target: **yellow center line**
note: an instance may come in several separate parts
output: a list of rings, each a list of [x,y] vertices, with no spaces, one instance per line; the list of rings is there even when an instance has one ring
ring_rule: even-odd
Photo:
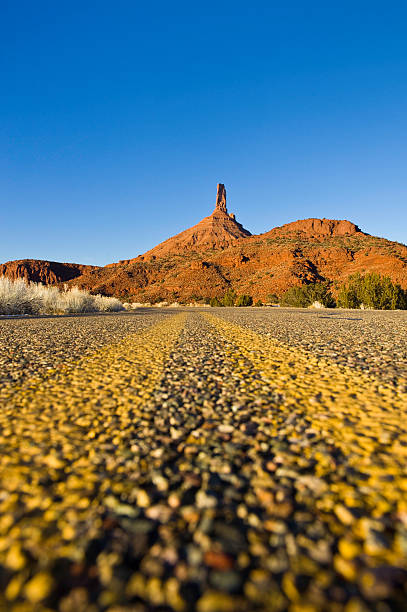
[[[138,334],[131,334],[118,343],[106,347],[44,378],[36,378],[22,388],[11,390],[1,398],[0,423],[0,482],[2,493],[0,500],[0,562],[12,569],[21,569],[25,564],[21,542],[34,558],[68,554],[71,558],[82,554],[81,545],[69,542],[76,532],[72,525],[81,521],[81,513],[87,512],[87,540],[100,526],[100,505],[116,504],[114,495],[134,488],[134,482],[121,466],[131,453],[132,438],[136,437],[138,428],[149,423],[153,424],[154,415],[149,413],[146,403],[152,396],[163,371],[163,367],[185,324],[186,315],[181,313],[163,321]],[[44,523],[57,525],[58,533],[53,532],[48,538],[44,535]],[[35,512],[28,520],[24,518],[26,514]]]
[[[243,360],[248,359],[268,382],[270,391],[280,395],[281,401],[272,407],[281,414],[275,421],[276,434],[284,428],[288,441],[301,443],[304,439],[304,431],[311,436],[315,435],[340,449],[349,467],[363,474],[364,480],[360,482],[361,490],[373,496],[370,500],[373,517],[394,509],[407,523],[407,477],[405,468],[407,457],[407,394],[366,375],[316,357],[301,349],[288,346],[211,314],[205,313],[205,317],[224,338],[233,345],[227,351],[228,357],[244,372]],[[332,461],[320,456],[318,468],[320,475],[331,472],[336,468]],[[353,486],[344,482],[337,486],[342,497],[352,504]],[[294,418],[290,423],[289,415],[298,416],[301,427]],[[305,445],[303,452],[306,457],[311,451]],[[250,392],[251,382],[248,377],[247,388]]]
[[[104,382],[109,369],[113,372],[122,366],[124,361],[129,364],[138,362],[140,349],[146,358],[154,354],[156,345],[158,342],[158,357],[168,353],[167,347],[174,344],[185,322],[185,314],[181,313],[171,317],[169,326],[167,320],[156,323],[139,332],[129,334],[119,341],[104,346],[94,352],[66,363],[57,363],[54,368],[50,368],[21,382],[11,382],[0,387],[0,403],[4,405],[11,400],[17,405],[23,394],[33,392],[36,388],[40,391],[49,383],[54,386],[56,380],[64,381],[66,377],[75,377],[81,381],[86,379],[88,369],[95,370],[103,364],[103,378]],[[153,346],[155,342],[153,351],[149,351],[149,347]],[[91,379],[96,378],[92,373]],[[174,342],[174,332],[176,337]],[[148,371],[152,370],[149,366]]]

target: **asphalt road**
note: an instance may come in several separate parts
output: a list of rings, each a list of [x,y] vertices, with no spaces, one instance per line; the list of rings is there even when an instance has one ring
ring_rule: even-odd
[[[150,309],[132,314],[0,321],[0,610],[82,612],[196,611],[201,612],[302,611],[387,612],[407,610],[407,312],[312,311],[284,309]]]

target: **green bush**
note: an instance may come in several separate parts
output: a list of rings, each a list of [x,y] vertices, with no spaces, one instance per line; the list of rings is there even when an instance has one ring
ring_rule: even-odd
[[[222,301],[224,306],[227,307],[231,307],[235,305],[236,298],[236,294],[234,290],[233,289],[229,289],[225,294]]]
[[[251,306],[253,303],[253,299],[251,296],[247,295],[241,295],[237,298],[235,306],[236,305],[238,307],[244,307]]]
[[[210,306],[213,307],[221,307],[223,306],[223,302],[222,302],[218,299],[220,298],[214,297],[210,299]]]
[[[330,291],[328,283],[314,283],[314,284],[292,287],[285,292],[280,300],[280,304],[283,306],[299,307],[306,308],[315,302],[319,302],[326,307],[335,307],[335,301]]]
[[[338,306],[344,308],[359,308],[362,304],[368,308],[389,310],[400,309],[407,309],[407,291],[403,290],[400,285],[393,283],[389,277],[383,277],[376,273],[369,273],[363,276],[358,273],[349,277],[345,283],[340,287],[338,295]]]
[[[308,307],[312,303],[306,291],[306,287],[292,287],[286,291],[281,298],[280,303],[282,306],[301,307]]]
[[[267,302],[273,304],[279,303],[280,300],[278,296],[274,293],[267,295]]]
[[[311,304],[315,302],[320,302],[324,307],[331,308],[335,308],[336,304],[335,300],[332,294],[328,283],[315,283],[307,286],[309,295],[311,300]]]
[[[261,300],[257,300],[255,304],[253,305],[256,307],[261,307],[263,306],[263,302]]]

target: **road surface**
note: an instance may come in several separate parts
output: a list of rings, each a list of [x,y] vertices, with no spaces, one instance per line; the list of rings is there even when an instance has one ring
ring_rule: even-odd
[[[218,309],[151,309],[120,315],[0,321],[0,588],[0,610],[82,612],[195,611],[199,612],[314,611],[353,612],[407,610],[407,313],[222,308]]]

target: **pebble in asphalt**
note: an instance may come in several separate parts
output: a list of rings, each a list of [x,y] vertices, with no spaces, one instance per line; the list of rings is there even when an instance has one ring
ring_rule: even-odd
[[[261,309],[254,316],[252,309],[234,309],[222,309],[222,315],[234,322],[252,329],[258,333],[271,336],[291,346],[298,346],[319,357],[326,358],[346,366],[364,371],[390,383],[399,383],[401,379],[407,380],[407,324],[405,311],[363,311],[332,309],[320,310],[275,308],[271,315],[268,309]]]
[[[146,310],[135,313],[125,313],[118,315],[107,315],[53,316],[41,318],[0,318],[0,385],[21,381],[30,376],[34,376],[61,363],[74,362],[85,354],[89,354],[106,345],[119,341],[127,335],[147,328],[161,318],[169,317],[173,314],[168,310]]]
[[[306,323],[310,339],[326,326],[326,344],[346,332],[348,339],[336,356],[324,351],[321,337],[315,354],[340,365],[304,356],[312,341],[300,340],[301,313],[222,309],[213,317],[194,312],[173,317],[157,314],[84,318],[65,325],[63,319],[19,322],[17,343],[23,344],[24,330],[40,329],[44,340],[48,333],[74,345],[61,372],[48,371],[53,348],[44,360],[33,348],[30,375],[14,375],[3,385],[0,445],[2,449],[0,507],[0,609],[15,610],[108,611],[189,610],[199,612],[269,610],[393,611],[405,609],[407,576],[407,505],[405,397],[400,381],[405,375],[402,347],[383,388],[346,371],[342,365],[352,352],[353,323],[342,318],[335,331],[333,321]],[[377,393],[377,407],[366,400],[366,431],[360,397],[354,394],[355,414],[328,413],[355,381],[367,387],[366,398]],[[375,334],[361,344],[370,374],[379,375],[373,353],[388,340]],[[331,404],[318,374],[322,367],[341,386]],[[292,381],[284,369],[287,353],[269,341],[267,334],[282,341],[289,337]],[[99,340],[102,327],[107,325],[115,345]],[[272,352],[276,357],[269,370],[261,370]],[[397,319],[400,335],[405,334],[406,318]],[[77,321],[84,341],[78,342],[73,333]],[[294,378],[304,371],[305,386]],[[54,359],[62,364],[64,350]],[[16,373],[25,362],[15,361]],[[312,387],[322,384],[320,394]]]

